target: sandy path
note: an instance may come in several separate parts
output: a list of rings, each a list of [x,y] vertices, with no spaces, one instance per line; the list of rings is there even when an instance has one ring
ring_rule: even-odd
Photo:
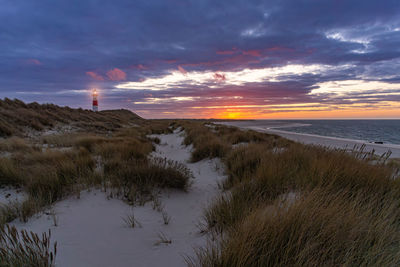
[[[39,233],[52,229],[52,240],[58,241],[57,266],[61,267],[98,266],[186,266],[183,255],[194,255],[192,248],[206,244],[205,236],[200,235],[197,225],[201,218],[204,209],[212,198],[218,193],[217,181],[223,177],[214,167],[219,164],[218,160],[205,160],[194,164],[186,163],[190,156],[190,149],[181,145],[183,138],[178,132],[168,135],[157,135],[162,140],[154,155],[165,157],[183,162],[191,169],[195,177],[193,184],[188,193],[175,191],[165,192],[160,198],[167,212],[171,219],[169,225],[164,225],[161,213],[153,210],[150,202],[142,207],[131,207],[117,199],[106,200],[106,195],[98,190],[82,193],[80,199],[73,197],[57,203],[53,208],[57,214],[58,226],[53,226],[53,216],[43,214],[31,219],[28,223],[14,223],[20,228],[24,228]],[[137,220],[142,224],[142,228],[129,228],[124,225],[121,217],[133,211]],[[173,242],[169,244],[154,245],[159,240],[158,233],[163,232]]]

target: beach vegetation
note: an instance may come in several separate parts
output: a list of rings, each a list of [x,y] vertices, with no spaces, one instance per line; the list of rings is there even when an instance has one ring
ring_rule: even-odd
[[[194,266],[289,266],[298,265],[331,266],[343,265],[350,266],[391,266],[398,265],[400,261],[399,244],[399,221],[400,188],[396,173],[396,163],[365,153],[362,149],[349,151],[295,143],[276,136],[260,133],[257,138],[239,139],[230,136],[240,136],[237,131],[223,126],[205,127],[199,124],[185,128],[204,127],[202,131],[208,131],[228,148],[221,160],[225,166],[226,178],[222,183],[223,193],[213,201],[205,211],[202,231],[217,237],[205,247],[197,250],[197,256],[188,260],[188,264]],[[196,151],[196,135],[197,129],[188,139]],[[248,142],[246,146],[232,147],[233,141]],[[243,135],[253,136],[250,131]]]
[[[5,225],[0,228],[0,266],[9,267],[31,266],[40,267],[51,267],[55,266],[55,259],[57,251],[57,243],[51,243],[51,232],[43,233],[40,237],[38,234],[24,230],[18,231],[14,226]]]

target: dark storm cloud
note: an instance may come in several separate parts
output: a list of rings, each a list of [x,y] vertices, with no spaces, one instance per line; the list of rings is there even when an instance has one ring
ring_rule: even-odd
[[[12,1],[0,0],[0,97],[17,97],[27,101],[54,102],[58,104],[87,107],[86,98],[76,98],[80,91],[95,86],[103,88],[107,108],[123,107],[134,108],[133,102],[142,102],[150,93],[145,91],[113,91],[114,86],[122,81],[140,81],[149,77],[158,77],[167,74],[169,70],[181,68],[187,71],[214,71],[217,77],[224,77],[217,71],[232,71],[247,68],[255,69],[282,66],[289,64],[327,64],[333,67],[344,65],[350,66],[331,74],[287,75],[283,81],[255,84],[247,83],[237,87],[223,85],[225,78],[220,80],[221,85],[216,88],[188,86],[183,89],[170,88],[164,92],[151,92],[155,97],[167,99],[173,97],[194,97],[195,100],[177,104],[191,106],[209,105],[217,102],[209,97],[243,96],[235,101],[241,104],[258,104],[267,102],[286,103],[313,101],[325,102],[325,98],[311,99],[310,92],[318,83],[350,79],[379,80],[395,83],[400,81],[398,70],[400,66],[400,5],[398,0],[375,1],[367,0],[290,0],[261,1],[235,0],[213,1],[184,0],[154,1],[142,0],[96,1],[92,0],[80,1],[72,0]],[[158,105],[142,105],[152,109]],[[368,101],[360,94],[359,100]],[[171,101],[168,105],[173,106],[175,102]],[[342,103],[337,98],[335,103]]]

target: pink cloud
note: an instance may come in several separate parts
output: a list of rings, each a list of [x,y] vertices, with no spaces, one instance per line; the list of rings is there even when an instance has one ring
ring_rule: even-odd
[[[224,74],[216,73],[215,72],[213,76],[214,78],[217,82],[222,82],[226,80],[226,75]]]
[[[86,71],[86,75],[90,76],[91,77],[95,80],[102,81],[104,81],[104,78],[100,75],[92,71],[88,71],[87,73]]]
[[[178,66],[178,70],[184,75],[187,75],[187,71],[183,68],[184,67]]]
[[[113,81],[117,81],[126,80],[126,73],[123,71],[117,68],[113,68],[115,69],[110,70],[106,73],[109,79]]]
[[[26,63],[30,65],[42,65],[42,63],[37,59],[29,59],[25,61],[27,62]]]
[[[245,55],[255,56],[256,57],[261,56],[261,51],[259,50],[249,50],[247,51],[242,51],[242,54]]]

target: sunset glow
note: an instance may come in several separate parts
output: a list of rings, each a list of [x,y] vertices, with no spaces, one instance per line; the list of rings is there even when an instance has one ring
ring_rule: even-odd
[[[395,1],[318,1],[312,4],[299,1],[267,1],[256,4],[246,1],[183,1],[125,1],[114,3],[105,1],[99,4],[84,0],[75,6],[63,0],[54,5],[42,5],[37,1],[23,1],[19,4],[9,3],[3,5],[0,16],[5,22],[0,27],[4,37],[0,45],[2,58],[0,65],[2,87],[0,97],[18,98],[28,102],[37,101],[90,109],[91,88],[101,88],[101,109],[128,109],[145,118],[218,118],[242,119],[349,118],[400,118],[400,5]]]

